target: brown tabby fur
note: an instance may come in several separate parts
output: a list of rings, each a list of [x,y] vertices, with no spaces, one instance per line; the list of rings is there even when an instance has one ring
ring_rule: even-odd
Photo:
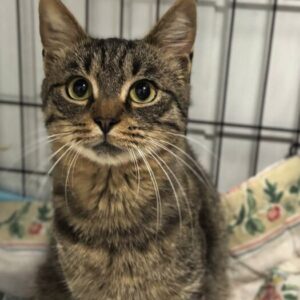
[[[44,47],[45,78],[42,91],[45,120],[49,135],[53,138],[52,145],[56,164],[53,175],[53,200],[55,211],[53,226],[53,238],[46,261],[40,269],[37,279],[35,300],[63,300],[74,299],[97,300],[167,300],[185,299],[226,300],[228,287],[226,274],[227,254],[225,228],[217,194],[199,165],[195,165],[194,156],[185,138],[189,102],[191,54],[196,32],[196,5],[194,0],[178,0],[145,39],[132,41],[117,39],[98,40],[87,36],[64,5],[58,0],[40,0],[41,37]],[[128,92],[134,81],[145,78],[152,81],[158,89],[157,99],[147,104],[136,104],[129,100]],[[82,76],[91,82],[94,94],[86,101],[76,101],[69,98],[65,90],[71,76]],[[104,135],[96,123],[99,118],[103,120],[118,120],[107,136],[107,140],[115,147],[92,147],[97,143],[103,141]]]

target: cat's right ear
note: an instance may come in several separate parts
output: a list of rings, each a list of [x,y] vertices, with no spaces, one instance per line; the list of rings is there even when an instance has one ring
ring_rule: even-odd
[[[40,29],[40,33],[42,42],[44,49],[44,53],[50,53],[54,54],[59,51],[63,49],[71,47],[75,43],[85,38],[86,36],[85,32],[68,9],[64,6],[60,0],[40,0],[39,7]]]

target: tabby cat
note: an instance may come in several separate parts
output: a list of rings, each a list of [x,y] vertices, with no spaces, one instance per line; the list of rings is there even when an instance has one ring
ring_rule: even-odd
[[[227,300],[228,285],[226,276],[227,254],[225,228],[217,194],[201,168],[197,163],[185,136],[190,95],[190,80],[193,46],[196,33],[196,2],[192,0],[178,0],[144,39],[131,41],[117,38],[97,39],[88,36],[60,0],[40,0],[40,28],[43,50],[45,77],[42,88],[43,108],[47,130],[52,142],[54,163],[53,170],[53,200],[54,206],[53,237],[46,262],[41,266],[37,279],[35,300],[66,300],[70,299],[99,300],[173,300],[182,299]]]

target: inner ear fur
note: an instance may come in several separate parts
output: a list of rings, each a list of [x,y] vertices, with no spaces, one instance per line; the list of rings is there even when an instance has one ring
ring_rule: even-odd
[[[46,53],[59,51],[65,48],[70,47],[79,41],[85,38],[86,35],[83,29],[76,20],[72,14],[60,0],[40,0],[39,7],[40,29],[40,33],[43,46]]]
[[[169,53],[176,56],[189,56],[192,52],[196,36],[197,22],[197,8],[195,0],[177,0],[171,8],[166,13],[154,27],[146,37],[145,41],[156,46]]]

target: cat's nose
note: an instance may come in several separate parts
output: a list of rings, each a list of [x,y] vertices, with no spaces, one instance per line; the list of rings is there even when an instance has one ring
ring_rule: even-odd
[[[95,122],[100,128],[105,135],[109,133],[109,132],[114,126],[120,122],[120,120],[118,119],[109,119],[95,118],[94,120]]]

